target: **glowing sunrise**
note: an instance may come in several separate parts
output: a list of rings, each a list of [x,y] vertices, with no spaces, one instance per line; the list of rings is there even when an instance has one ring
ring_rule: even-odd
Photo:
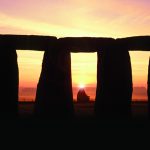
[[[149,31],[150,21],[150,11],[149,7],[150,5],[150,1],[146,0],[128,0],[124,1],[116,0],[104,0],[106,1],[98,0],[89,1],[85,0],[42,0],[44,1],[36,0],[12,0],[14,1],[6,0],[1,0],[0,5],[0,34],[10,34],[41,35],[56,36],[57,38],[64,37],[78,37],[106,37],[119,38],[138,35],[150,35],[150,29]],[[95,96],[96,85],[97,67],[97,53],[71,53],[72,82],[74,94],[74,100],[76,97],[78,87],[84,87],[91,99],[94,100]],[[41,70],[41,66],[44,52],[28,51],[23,51],[17,50],[18,57],[19,71],[19,76],[20,80],[19,83],[20,87],[29,87],[36,88],[37,84],[40,74]],[[148,99],[145,92],[147,87],[147,79],[148,61],[150,54],[150,52],[130,52],[132,66],[133,82],[133,86],[140,88],[144,91],[140,96],[137,92],[133,95],[133,99]]]

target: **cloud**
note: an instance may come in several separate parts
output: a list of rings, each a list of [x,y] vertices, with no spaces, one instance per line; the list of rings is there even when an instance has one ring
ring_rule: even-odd
[[[18,28],[20,31],[25,31],[20,33],[21,34],[36,34],[51,35],[61,37],[69,35],[68,36],[74,35],[72,36],[75,36],[88,35],[89,33],[83,30],[71,28],[70,27],[62,26],[51,24],[40,22],[29,20],[24,19],[20,18],[16,18],[2,14],[1,12],[0,15],[0,22],[1,26],[12,28],[16,30],[17,32]]]
[[[51,1],[46,0],[42,1],[36,0],[24,0],[20,1],[18,0],[10,1],[6,0],[2,0],[0,8],[1,10],[0,16],[1,22],[0,21],[1,26],[11,28],[13,33],[15,30],[16,32],[20,31],[20,33],[35,34],[53,35],[60,36],[106,36],[119,37],[135,35],[150,34],[149,25],[150,27],[150,11],[148,7],[150,3],[146,0],[142,1],[136,0],[131,1],[109,0],[101,1],[103,0],[94,0],[90,1],[84,0],[62,0]],[[9,29],[8,32],[12,32]],[[4,28],[0,30],[3,31]]]

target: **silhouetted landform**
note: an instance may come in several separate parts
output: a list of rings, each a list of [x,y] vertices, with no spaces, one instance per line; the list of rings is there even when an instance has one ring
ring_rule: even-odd
[[[36,87],[19,87],[19,101],[22,102],[34,102],[35,100],[36,91]],[[132,98],[132,102],[136,101],[141,102],[139,101],[145,102],[143,101],[147,102],[148,98],[147,100],[147,88],[145,87],[140,86],[138,87],[133,87]],[[89,96],[90,94],[90,102],[95,100],[95,98],[94,98],[96,94],[96,87],[91,86],[90,88],[90,86],[86,86],[86,94],[87,92]],[[76,102],[77,100],[77,94],[79,90],[78,90],[79,88],[75,86],[72,86],[73,95],[74,95],[73,99],[75,99],[72,101]]]
[[[24,95],[25,96],[26,95],[31,96],[35,95],[36,91],[36,88],[34,87],[20,87],[19,89],[20,95]]]
[[[133,87],[133,92],[135,96],[136,94],[136,96],[140,98],[138,99],[146,99],[148,98],[145,96],[147,96],[147,91],[146,87],[141,87],[143,86],[139,87],[141,86],[137,87]],[[145,97],[146,97],[146,98],[143,98]],[[134,99],[134,98],[133,97],[133,99]],[[135,97],[135,99],[136,99],[136,98]]]
[[[90,101],[90,98],[86,93],[84,89],[85,88],[81,88],[81,90],[80,88],[77,94],[77,102],[82,103],[86,103]]]
[[[141,50],[145,51],[150,50],[150,36],[142,36],[130,37],[119,39],[108,38],[82,37],[70,37],[57,39],[56,37],[47,36],[25,35],[0,35],[0,45],[2,57],[1,62],[1,87],[3,88],[1,97],[6,96],[5,100],[1,100],[0,106],[0,116],[15,116],[17,113],[18,91],[18,67],[17,60],[16,49],[20,49],[25,50],[25,49],[45,51],[43,60],[42,69],[39,81],[37,87],[36,98],[35,115],[44,117],[55,118],[68,118],[72,117],[74,112],[73,103],[72,89],[71,72],[71,63],[70,52],[98,52],[97,79],[97,86],[95,108],[95,112],[97,117],[99,118],[103,117],[108,118],[130,118],[131,103],[132,89],[132,75],[130,58],[128,50]],[[149,84],[149,78],[148,81]]]

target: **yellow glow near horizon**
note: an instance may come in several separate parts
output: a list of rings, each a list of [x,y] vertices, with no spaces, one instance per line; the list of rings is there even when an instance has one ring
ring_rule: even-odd
[[[96,83],[97,66],[97,53],[71,53],[71,63],[72,75],[72,79],[73,85],[77,85],[75,86],[82,84],[87,85],[85,86],[95,85]]]
[[[148,65],[150,54],[150,52],[138,51],[130,51],[130,55],[132,68],[132,74],[133,82],[133,86],[144,87],[148,88],[147,87],[147,81],[148,69]]]
[[[78,87],[81,89],[83,89],[87,86],[85,84],[81,83],[81,85],[80,83]]]
[[[38,82],[41,71],[41,68],[43,57],[44,52],[35,51],[23,50],[25,51],[21,50],[17,50],[18,59],[19,71],[19,86],[22,87],[35,87],[37,86],[37,82]]]

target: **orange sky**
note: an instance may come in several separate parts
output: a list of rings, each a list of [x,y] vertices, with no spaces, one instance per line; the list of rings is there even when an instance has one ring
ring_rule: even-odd
[[[55,36],[59,37],[72,36],[85,36],[108,37],[112,37],[114,38],[131,36],[138,35],[150,35],[150,29],[149,31],[150,23],[150,1],[146,0],[127,0],[123,1],[119,0],[93,0],[91,1],[83,0],[19,0],[0,0],[0,34],[35,34]],[[86,54],[77,54],[73,53],[75,54],[71,54],[72,62],[72,71],[73,85],[85,84],[87,86],[91,85],[95,85],[96,81],[96,53]],[[29,86],[31,87],[36,86],[40,72],[43,52],[22,51],[18,51],[18,58],[20,73],[20,86]],[[150,55],[150,52],[129,52],[132,60],[133,80],[134,86],[146,87],[147,79],[147,69],[148,59]],[[87,64],[85,63],[90,62]]]

